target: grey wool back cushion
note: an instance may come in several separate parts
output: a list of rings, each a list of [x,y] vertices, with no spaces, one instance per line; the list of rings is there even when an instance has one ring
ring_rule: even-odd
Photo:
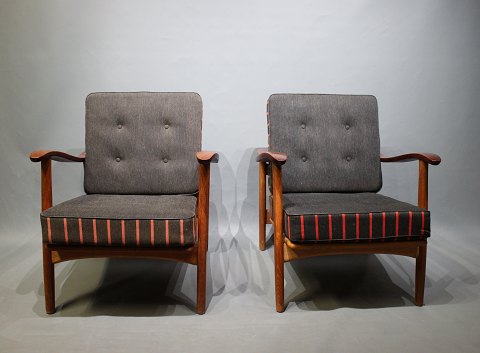
[[[288,154],[288,159],[282,170],[283,192],[376,192],[381,188],[382,182],[380,162],[380,149],[377,102],[374,96],[347,95],[294,94],[275,94],[269,97],[268,108],[269,150]]]
[[[86,98],[86,152],[84,185],[86,193],[93,194],[191,194],[198,190],[198,166],[195,153],[201,150],[202,101],[197,93],[161,93],[139,92],[137,93],[93,93]]]

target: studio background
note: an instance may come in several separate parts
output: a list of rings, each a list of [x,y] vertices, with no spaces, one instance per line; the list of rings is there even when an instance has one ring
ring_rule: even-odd
[[[191,349],[210,351],[238,351],[246,338],[255,352],[279,347],[316,352],[320,346],[338,350],[353,348],[375,351],[474,351],[480,344],[479,306],[480,253],[479,222],[480,168],[478,164],[480,121],[480,1],[444,1],[259,1],[66,1],[0,0],[0,236],[0,307],[0,339],[11,351],[49,346],[51,339],[61,337],[64,348],[97,347],[127,351],[124,341],[111,339],[108,330],[123,322],[122,335],[132,335],[130,342],[141,341],[145,351],[164,346],[173,351]],[[355,293],[331,299],[339,305],[324,307],[316,296],[326,287],[308,288],[308,281],[332,281],[307,269],[322,269],[312,261],[286,267],[286,298],[297,298],[282,315],[274,313],[272,252],[258,252],[258,172],[253,149],[267,145],[266,102],[271,93],[317,93],[372,94],[378,98],[382,150],[386,155],[407,152],[434,152],[442,156],[442,164],[429,170],[429,203],[432,214],[432,232],[427,263],[426,307],[417,310],[405,293],[412,293],[413,263],[408,259],[386,256],[353,260],[341,256],[337,276],[344,276],[352,264],[366,273],[374,266],[389,285],[399,289],[384,295],[396,295],[396,303],[359,305]],[[199,317],[181,303],[195,296],[195,270],[187,265],[139,261],[82,260],[57,266],[57,303],[74,302],[52,318],[44,316],[40,240],[40,165],[29,162],[28,154],[35,149],[54,149],[75,153],[84,151],[85,96],[98,91],[184,91],[200,93],[204,104],[202,149],[220,152],[220,163],[212,168],[208,290],[209,306],[205,316]],[[128,273],[117,290],[128,291],[140,284],[134,280],[156,266],[163,268],[157,275],[168,286],[163,298],[180,297],[179,301],[156,306],[154,299],[142,308],[142,296],[128,299],[96,293],[114,304],[95,303],[95,290],[108,291],[106,274]],[[383,164],[383,194],[416,204],[418,163]],[[54,204],[84,193],[82,165],[53,163]],[[388,323],[415,336],[393,344],[390,334],[377,336]],[[193,338],[182,340],[161,330],[167,326],[189,331]],[[93,318],[88,341],[72,333]],[[336,339],[333,331],[352,330],[354,341]],[[291,324],[304,329],[296,346]],[[423,338],[414,334],[416,325],[425,331]],[[153,276],[144,287],[147,292],[157,279]],[[356,329],[368,321],[372,331]],[[336,263],[333,258],[324,261],[329,267]],[[421,341],[425,349],[416,349]]]

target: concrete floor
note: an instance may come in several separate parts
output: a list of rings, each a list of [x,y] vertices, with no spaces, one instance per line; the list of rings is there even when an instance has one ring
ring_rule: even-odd
[[[475,229],[463,231],[461,236],[445,227],[434,230],[435,236],[429,242],[425,301],[427,306],[420,308],[413,305],[414,259],[385,255],[336,256],[304,260],[286,265],[286,298],[289,302],[286,312],[280,315],[274,311],[273,273],[273,247],[264,252],[257,251],[255,235],[240,232],[234,237],[219,238],[210,243],[209,258],[208,310],[204,316],[194,314],[195,284],[195,270],[193,266],[161,261],[96,259],[67,262],[56,266],[57,313],[51,316],[45,315],[39,235],[20,237],[4,237],[0,255],[0,352],[220,352],[480,352],[480,249]]]

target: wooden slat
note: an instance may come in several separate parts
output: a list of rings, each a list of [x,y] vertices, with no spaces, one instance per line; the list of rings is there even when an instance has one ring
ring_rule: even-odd
[[[426,246],[426,241],[409,241],[387,242],[353,243],[327,243],[305,244],[293,243],[287,238],[285,238],[284,249],[284,261],[287,262],[304,258],[319,256],[323,256],[347,254],[393,254],[407,256],[415,258],[418,256],[418,250],[419,246]]]
[[[124,258],[144,258],[159,259],[179,261],[191,264],[197,264],[197,247],[193,246],[188,248],[133,248],[111,247],[77,246],[64,246],[46,245],[51,252],[51,256],[53,263],[58,263],[75,259],[111,257]]]

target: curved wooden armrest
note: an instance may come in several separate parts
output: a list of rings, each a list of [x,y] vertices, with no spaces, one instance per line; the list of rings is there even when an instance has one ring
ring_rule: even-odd
[[[196,152],[196,157],[198,162],[201,164],[218,163],[219,157],[218,153],[211,151],[198,151],[200,152]]]
[[[256,161],[259,162],[268,162],[279,165],[283,165],[287,160],[287,156],[285,153],[277,152],[271,152],[267,150],[269,149],[263,148],[258,148],[257,150],[257,154]]]
[[[382,154],[380,154],[380,158],[381,162],[405,162],[417,160],[420,160],[432,165],[438,165],[441,161],[441,157],[436,154],[432,153],[407,153],[409,154],[404,154],[396,156],[389,157]]]
[[[85,152],[81,152],[79,156],[74,156],[64,152],[52,150],[38,150],[34,151],[30,154],[30,160],[33,162],[39,162],[49,160],[53,160],[63,162],[85,162]]]

